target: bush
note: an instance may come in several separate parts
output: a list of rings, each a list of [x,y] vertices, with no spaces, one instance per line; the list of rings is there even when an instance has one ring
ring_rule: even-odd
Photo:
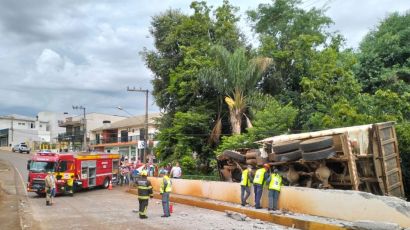
[[[399,145],[399,149],[401,160],[401,166],[403,177],[404,186],[407,199],[410,199],[410,122],[407,122],[396,125],[396,127],[397,137]]]

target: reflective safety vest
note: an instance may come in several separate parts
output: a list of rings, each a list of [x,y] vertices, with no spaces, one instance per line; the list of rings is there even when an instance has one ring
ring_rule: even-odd
[[[251,183],[249,175],[249,171],[250,170],[246,169],[244,171],[243,169],[241,180],[241,186],[246,186],[250,187],[251,185]]]
[[[161,194],[165,192],[169,192],[168,193],[172,191],[172,183],[169,177],[165,175],[163,178],[163,180],[161,182],[160,188],[160,192]]]
[[[270,190],[274,190],[279,191],[281,190],[282,178],[279,174],[275,173],[273,173],[272,175],[271,173],[271,178],[268,189]]]
[[[266,172],[266,169],[265,168],[261,168],[256,171],[255,176],[253,182],[255,184],[263,185],[264,183],[264,176]]]
[[[67,178],[67,185],[69,186],[73,186],[74,179],[73,178],[69,178],[68,180]]]

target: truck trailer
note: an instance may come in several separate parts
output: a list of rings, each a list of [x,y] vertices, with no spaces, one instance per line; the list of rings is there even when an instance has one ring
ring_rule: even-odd
[[[252,165],[256,168],[266,163],[278,169],[286,180],[288,185],[324,189],[335,189],[363,191],[379,195],[395,196],[401,198],[405,198],[398,147],[398,143],[393,121],[380,123],[340,128],[294,134],[287,134],[266,138],[256,142],[261,145],[259,149],[248,149],[226,150],[218,158],[219,169],[222,180],[240,182],[241,170],[248,165]]]

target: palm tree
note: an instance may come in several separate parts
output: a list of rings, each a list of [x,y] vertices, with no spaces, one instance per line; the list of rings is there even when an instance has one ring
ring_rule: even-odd
[[[225,97],[225,101],[228,106],[230,115],[229,120],[230,121],[233,134],[240,134],[242,125],[242,117],[245,116],[248,122],[248,126],[251,125],[250,120],[246,117],[245,113],[248,104],[246,100],[247,95],[248,95],[255,91],[257,82],[261,79],[262,74],[271,63],[271,59],[265,58],[253,58],[251,59],[247,56],[245,48],[238,48],[232,53],[222,46],[215,46],[212,51],[218,63],[218,66],[202,70],[200,76],[203,81],[216,89],[219,93]],[[220,128],[220,118],[219,116],[215,127]],[[214,130],[213,134],[218,132]]]

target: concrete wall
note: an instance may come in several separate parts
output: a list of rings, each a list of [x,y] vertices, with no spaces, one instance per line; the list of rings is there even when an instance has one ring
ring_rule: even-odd
[[[324,190],[296,187],[285,187],[282,188],[279,200],[279,208],[294,212],[326,217],[351,221],[364,220],[381,221],[397,223],[403,227],[410,227],[410,203],[394,197],[379,196],[368,193],[355,191],[333,190]],[[173,179],[173,189],[172,193],[202,198],[206,198],[240,204],[240,185],[237,183],[193,180]],[[160,178],[150,178],[154,188],[158,192]],[[267,208],[267,191],[264,191],[262,202],[263,207]],[[253,205],[253,192],[249,200]]]

